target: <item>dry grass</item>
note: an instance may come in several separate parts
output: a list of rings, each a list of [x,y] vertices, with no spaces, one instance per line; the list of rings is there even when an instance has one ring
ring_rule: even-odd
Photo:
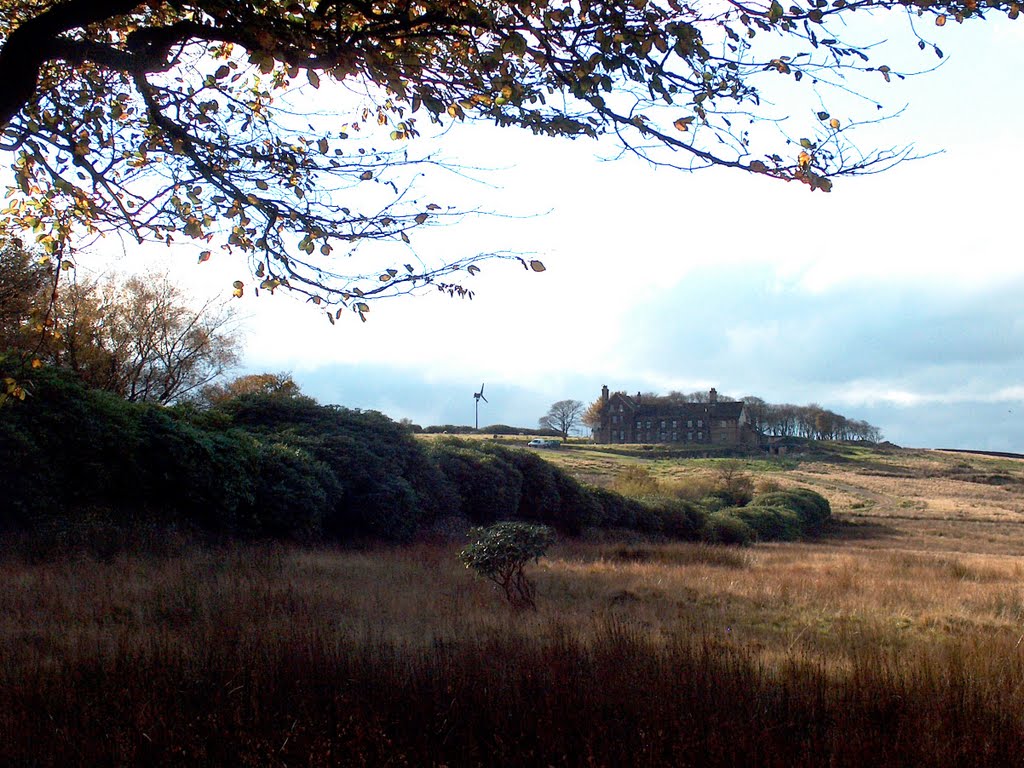
[[[540,592],[538,612],[509,612],[489,585],[458,566],[453,543],[348,552],[251,546],[154,557],[123,556],[104,562],[82,557],[33,564],[8,553],[0,567],[0,764],[21,765],[382,765],[1007,765],[1017,762],[1024,746],[1024,571],[1020,484],[1024,463],[913,452],[835,464],[807,463],[770,475],[775,483],[812,486],[831,497],[840,521],[822,540],[734,549],[609,538],[560,543],[532,571]],[[654,467],[666,482],[688,470],[667,464]]]

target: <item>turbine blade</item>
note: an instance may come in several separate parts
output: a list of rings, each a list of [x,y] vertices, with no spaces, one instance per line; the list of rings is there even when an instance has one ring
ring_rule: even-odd
[[[480,398],[485,402],[489,402],[481,393]]]

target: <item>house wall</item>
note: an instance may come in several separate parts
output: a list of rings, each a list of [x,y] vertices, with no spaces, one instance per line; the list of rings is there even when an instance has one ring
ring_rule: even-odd
[[[660,400],[646,401],[639,393],[634,398],[621,392],[609,393],[606,386],[602,391],[602,398],[605,403],[600,427],[594,430],[594,442],[605,444],[633,443],[728,446],[746,443],[753,435],[746,422],[742,403],[733,401],[717,401],[716,393],[712,389],[710,403],[666,403]]]

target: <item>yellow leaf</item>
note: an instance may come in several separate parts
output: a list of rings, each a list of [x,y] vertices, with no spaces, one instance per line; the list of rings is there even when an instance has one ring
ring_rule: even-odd
[[[360,180],[369,180],[373,178],[373,173],[369,170],[364,172],[359,176]]]
[[[34,358],[31,363],[31,367],[34,369],[37,369],[43,366],[43,362],[38,358]]]
[[[676,129],[680,131],[685,132],[689,130],[689,125],[693,122],[694,118],[692,117],[678,118],[673,124]]]
[[[829,123],[830,127],[836,130],[840,129],[840,122],[838,119],[832,118]]]
[[[806,152],[801,152],[798,157],[798,161],[801,168],[806,168],[810,165],[811,159],[810,155]]]
[[[935,18],[935,25],[940,27],[945,25],[947,18],[946,14],[941,14]]]

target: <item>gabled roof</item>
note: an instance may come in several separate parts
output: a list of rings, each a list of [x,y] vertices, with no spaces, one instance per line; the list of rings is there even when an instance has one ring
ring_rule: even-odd
[[[714,418],[730,420],[739,420],[745,403],[738,401],[721,401],[716,404],[714,409],[711,413]]]

